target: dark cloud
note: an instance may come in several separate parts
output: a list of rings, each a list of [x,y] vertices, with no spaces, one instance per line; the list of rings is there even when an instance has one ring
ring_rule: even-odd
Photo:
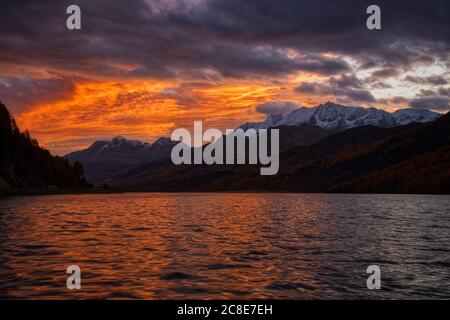
[[[449,111],[450,109],[450,99],[447,97],[439,96],[435,96],[433,97],[426,97],[414,99],[409,103],[410,107],[414,108],[429,109],[440,111]]]
[[[430,85],[437,86],[446,85],[448,84],[448,80],[443,76],[436,76],[422,77],[408,76],[404,79],[409,82],[420,85]]]
[[[446,96],[450,98],[450,87],[446,87],[448,88],[439,88],[437,91],[439,95]]]
[[[377,101],[371,92],[367,90],[343,89],[334,93],[338,96],[346,97],[350,100],[348,101],[352,101],[356,103],[362,102],[363,103],[373,103]]]
[[[333,0],[304,1],[292,0],[250,0],[232,1],[226,0],[192,1],[173,0],[162,1],[138,0],[132,1],[80,0],[76,2],[82,8],[82,31],[68,31],[65,26],[65,8],[72,2],[55,0],[37,3],[33,1],[13,1],[3,4],[0,14],[0,46],[4,63],[35,65],[61,70],[105,75],[165,77],[204,75],[211,70],[225,77],[236,77],[262,75],[276,75],[302,71],[330,74],[348,70],[348,65],[341,59],[323,57],[322,52],[332,52],[353,56],[362,62],[379,64],[384,61],[405,65],[420,61],[431,61],[448,56],[450,33],[448,26],[449,6],[447,1],[377,1],[382,10],[382,32],[371,32],[365,27],[366,9],[371,2],[343,0],[338,4]],[[288,50],[297,50],[300,54],[296,56],[288,54]]]
[[[366,90],[363,84],[356,76],[345,74],[338,77],[333,77],[321,83],[315,82],[305,82],[300,84],[296,89],[297,92],[315,95],[332,95],[340,98],[347,102],[354,103],[371,103],[376,102],[376,100],[370,91]]]
[[[352,75],[344,74],[339,77],[335,77],[330,80],[330,84],[333,86],[341,88],[355,88],[359,89],[364,87],[361,81],[354,75]]]
[[[409,104],[410,100],[407,99],[407,98],[399,96],[396,96],[388,98],[380,99],[377,101],[382,104],[390,105]]]
[[[345,98],[363,102],[374,102],[374,96],[352,78],[345,76],[357,67],[378,69],[372,76],[383,78],[394,76],[418,64],[448,63],[450,48],[450,30],[448,22],[450,11],[449,0],[380,0],[376,2],[382,8],[382,31],[369,31],[366,27],[366,9],[373,1],[333,0],[302,1],[298,0],[195,0],[133,0],[77,0],[82,10],[82,30],[68,31],[65,25],[67,7],[72,1],[51,0],[38,2],[25,0],[3,2],[0,14],[0,51],[2,55],[0,66],[5,74],[18,73],[17,66],[49,70],[65,76],[152,78],[183,79],[184,81],[232,79],[279,78],[296,73],[314,73],[326,76],[342,75],[324,86],[303,84],[297,90],[341,95]],[[357,66],[349,66],[347,57],[357,62]]]
[[[292,102],[268,102],[257,106],[256,109],[259,113],[264,113],[262,114],[270,115],[279,114],[284,115],[288,114],[294,110],[298,109],[299,107],[298,105]]]
[[[450,88],[440,88],[436,90],[421,90],[417,97],[413,99],[409,102],[409,106],[413,108],[417,108],[430,109],[438,111],[450,111]]]
[[[72,96],[74,89],[73,79],[64,78],[36,79],[25,77],[0,77],[0,97],[2,100],[13,112],[17,110],[23,110],[30,106],[40,103],[49,103]]]
[[[401,71],[401,70],[394,68],[384,68],[386,69],[381,69],[376,71],[372,73],[372,77],[377,79],[380,78],[385,78],[396,77]]]
[[[208,77],[211,73],[226,77],[236,77],[273,76],[301,71],[329,74],[349,70],[348,64],[341,59],[324,57],[320,52],[310,53],[306,52],[294,57],[288,55],[286,46],[274,44],[270,41],[254,42],[250,43],[236,39],[230,39],[226,31],[220,28],[214,20],[209,21],[203,14],[211,16],[226,14],[217,12],[218,1],[205,2],[196,6],[191,5],[192,9],[188,10],[181,6],[184,1],[113,1],[81,1],[77,2],[82,10],[82,31],[68,31],[65,26],[65,8],[69,2],[50,1],[40,4],[29,1],[23,1],[16,4],[7,4],[0,14],[2,29],[1,27],[0,49],[7,58],[4,63],[27,65],[38,65],[55,70],[107,76],[152,77]],[[230,20],[238,19],[230,14]],[[204,23],[212,24],[203,28]],[[236,21],[236,27],[242,22]]]
[[[317,95],[317,94],[321,93],[321,86],[319,83],[313,82],[302,82],[295,90],[301,93]]]

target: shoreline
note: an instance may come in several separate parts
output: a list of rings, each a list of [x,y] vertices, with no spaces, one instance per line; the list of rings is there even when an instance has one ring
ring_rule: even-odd
[[[36,189],[6,189],[0,190],[0,197],[28,196],[51,195],[61,195],[66,194],[70,195],[95,194],[102,194],[123,193],[125,192],[120,192],[116,190],[106,190],[96,189],[98,190],[92,189],[60,189],[56,190]]]
[[[433,194],[421,193],[365,193],[349,192],[345,193],[333,192],[306,192],[284,191],[257,190],[215,191],[179,191],[181,190],[171,191],[163,190],[159,191],[151,190],[136,190],[116,189],[60,189],[56,190],[36,189],[16,189],[0,190],[0,198],[5,197],[37,196],[46,195],[76,195],[99,194],[114,194],[137,193],[152,193],[156,194],[159,193],[182,194],[184,193],[189,194],[209,194],[213,193],[218,194],[250,194],[254,193],[269,194],[312,194],[310,195],[319,194],[341,194],[364,195],[425,195],[434,196],[438,195],[443,196],[450,196],[448,193],[437,193]]]

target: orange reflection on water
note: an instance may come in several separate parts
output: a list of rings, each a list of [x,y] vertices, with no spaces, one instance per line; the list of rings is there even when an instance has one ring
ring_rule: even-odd
[[[16,279],[3,295],[15,298],[143,298],[149,299],[170,298],[265,298],[273,297],[280,283],[300,283],[313,287],[318,285],[308,268],[293,274],[286,273],[286,264],[304,259],[301,250],[291,243],[285,242],[280,239],[291,233],[294,239],[297,220],[281,215],[273,216],[270,210],[276,210],[280,203],[266,200],[264,195],[250,195],[246,196],[231,194],[222,195],[206,194],[174,195],[152,194],[93,195],[21,198],[6,230],[1,231],[5,237],[2,246],[8,248],[9,254],[3,250],[2,260]],[[70,265],[79,265],[82,272],[82,290],[70,291],[65,288],[67,274],[65,270]],[[303,218],[312,236],[320,232],[320,228],[312,221],[316,218],[306,213]],[[290,298],[299,291],[278,293],[279,297]],[[303,290],[302,295],[308,298],[308,290]]]

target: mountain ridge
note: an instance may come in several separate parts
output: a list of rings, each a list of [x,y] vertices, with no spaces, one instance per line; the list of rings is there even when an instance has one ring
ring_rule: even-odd
[[[259,176],[259,166],[244,165],[224,166],[190,165],[175,166],[168,162],[149,164],[145,168],[117,178],[113,186],[127,190],[177,192],[206,192],[229,191],[266,192],[337,192],[360,193],[433,193],[450,194],[450,113],[441,118],[431,123],[417,123],[404,126],[385,128],[370,126],[355,128],[331,135],[311,145],[297,147],[280,154],[280,172],[274,176]],[[412,167],[416,171],[408,171]]]
[[[110,177],[128,169],[139,166],[147,162],[156,161],[169,155],[171,149],[176,143],[165,137],[160,138],[152,144],[136,140],[131,140],[119,135],[109,140],[102,140],[96,141],[89,147],[83,150],[72,152],[64,157],[71,163],[78,161],[82,163],[85,169],[85,175],[91,181],[99,184],[108,181]]]
[[[328,102],[312,108],[300,107],[285,115],[278,114],[270,115],[263,121],[259,123],[246,123],[238,128],[243,129],[272,129],[276,128],[280,130],[280,151],[282,152],[298,146],[315,143],[328,135],[355,128],[366,126],[374,126],[384,128],[407,125],[411,123],[433,121],[441,115],[425,109],[401,109],[405,111],[391,113],[375,108],[367,108],[348,106]],[[117,136],[110,140],[100,140],[95,142],[87,149],[71,153],[65,156],[71,162],[80,161],[84,165],[87,177],[95,183],[101,183],[113,181],[114,177],[123,174],[132,169],[136,170],[148,163],[156,162],[170,157],[171,148],[179,142],[172,142],[168,137],[161,137],[152,144],[135,140],[129,140],[122,136]]]
[[[250,122],[239,126],[245,130],[250,128],[257,129],[268,129],[284,125],[291,126],[295,126],[306,123],[317,126],[330,131],[335,132],[341,131],[357,127],[371,125],[382,127],[390,127],[409,124],[415,122],[423,123],[433,121],[440,117],[441,114],[425,109],[414,109],[410,108],[398,110],[392,113],[372,107],[366,108],[355,106],[347,106],[329,102],[310,108],[300,107],[286,115],[276,114],[269,115],[266,120],[259,122]]]

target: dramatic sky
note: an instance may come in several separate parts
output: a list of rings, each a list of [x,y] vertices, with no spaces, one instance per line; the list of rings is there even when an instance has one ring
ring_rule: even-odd
[[[28,1],[2,1],[0,13],[0,98],[12,112],[21,128],[27,129],[54,153],[63,154],[87,146],[95,140],[122,134],[127,137],[151,141],[162,135],[168,136],[177,127],[191,128],[193,120],[203,120],[206,127],[232,128],[244,122],[264,119],[267,114],[287,112],[297,105],[311,106],[330,101],[351,105],[374,106],[391,111],[405,107],[427,108],[443,112],[450,110],[450,2],[446,0],[369,1],[329,0],[86,0],[54,0]],[[82,29],[71,31],[66,28],[66,7],[71,4],[80,5],[82,13]],[[366,9],[371,4],[380,5],[382,14],[382,30],[369,31],[366,27]]]

